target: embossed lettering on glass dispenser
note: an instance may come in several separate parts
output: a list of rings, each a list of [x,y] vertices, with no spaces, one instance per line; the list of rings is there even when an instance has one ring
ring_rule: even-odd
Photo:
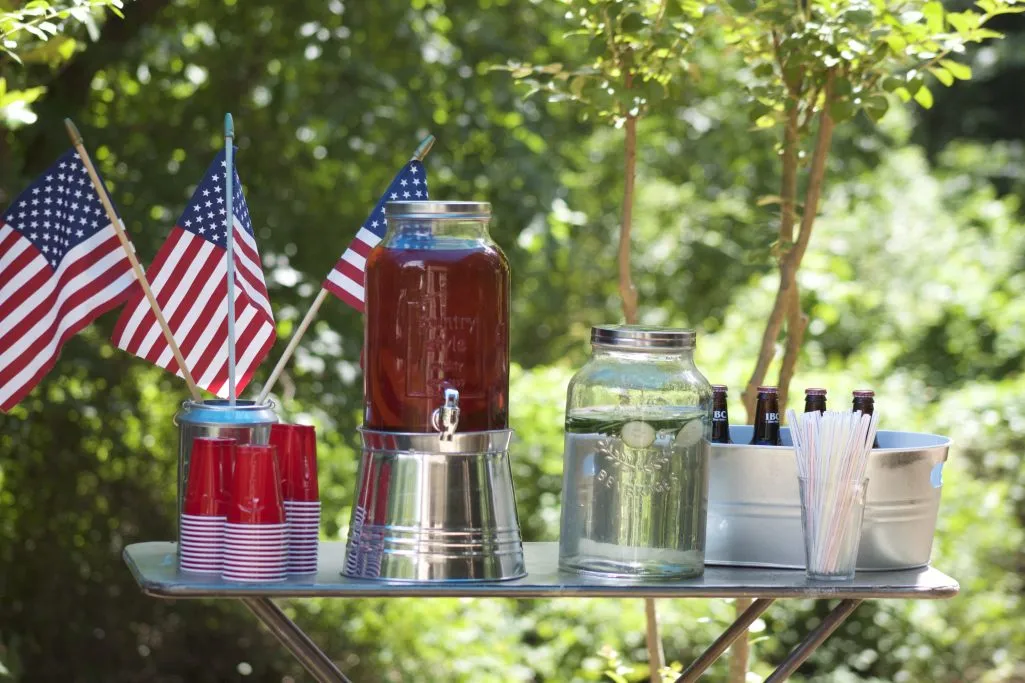
[[[597,326],[591,330],[593,357],[570,382],[567,401],[560,553],[561,569],[597,573],[611,576],[645,578],[698,576],[703,572],[713,390],[693,362],[694,331],[634,326]]]

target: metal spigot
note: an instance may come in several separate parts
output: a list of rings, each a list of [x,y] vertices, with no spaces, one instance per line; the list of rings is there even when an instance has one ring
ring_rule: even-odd
[[[432,415],[432,424],[437,431],[441,432],[440,440],[445,441],[451,441],[457,428],[460,414],[459,401],[459,394],[458,390],[451,388],[444,389],[444,403],[442,407],[435,410]]]

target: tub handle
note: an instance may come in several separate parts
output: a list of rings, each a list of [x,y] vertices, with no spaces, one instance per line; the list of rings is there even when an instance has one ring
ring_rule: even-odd
[[[444,402],[443,406],[435,410],[432,415],[432,424],[435,429],[440,432],[440,440],[445,441],[451,441],[457,428],[460,414],[459,401],[459,391],[453,388],[446,388],[444,391]]]

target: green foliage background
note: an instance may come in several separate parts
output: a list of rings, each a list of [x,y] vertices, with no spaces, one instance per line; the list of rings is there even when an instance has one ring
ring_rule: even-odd
[[[224,111],[235,113],[239,160],[284,341],[332,264],[396,169],[428,130],[440,140],[427,162],[435,197],[486,200],[495,204],[494,232],[513,268],[513,457],[521,522],[527,541],[557,536],[565,385],[586,355],[589,325],[620,319],[614,274],[622,162],[620,134],[579,120],[571,107],[522,97],[511,77],[488,67],[509,62],[549,63],[574,50],[563,36],[557,3],[519,0],[247,0],[139,0],[100,24],[94,41],[85,23],[68,27],[77,44],[31,44],[24,66],[0,55],[6,90],[31,94],[0,101],[0,207],[68,146],[60,119],[76,118],[143,259],[153,256],[217,148]],[[1025,297],[1021,115],[1025,39],[1019,19],[997,24],[1010,38],[969,54],[976,80],[935,91],[937,105],[926,114],[893,105],[878,128],[859,118],[838,129],[820,218],[800,279],[812,320],[794,388],[821,384],[838,398],[857,386],[874,386],[886,426],[953,436],[933,563],[962,581],[962,597],[943,603],[867,603],[801,671],[800,681],[1025,681],[1021,567],[1025,500],[1020,453],[1025,449]],[[68,344],[57,367],[33,394],[0,422],[0,680],[137,682],[303,680],[303,673],[242,608],[227,602],[163,602],[142,596],[119,559],[126,543],[172,537],[175,445],[171,415],[186,393],[180,381],[110,348],[113,313]],[[697,327],[699,366],[711,380],[740,388],[751,368],[775,282],[770,251],[777,215],[756,201],[779,186],[772,133],[753,130],[742,105],[744,69],[722,46],[706,45],[689,56],[698,78],[650,110],[640,126],[634,264],[644,322]],[[610,648],[632,667],[631,681],[646,675],[641,601],[312,600],[288,602],[287,609],[356,681],[602,681]],[[319,428],[326,539],[344,535],[351,501],[361,396],[359,315],[331,299],[280,387],[285,419],[312,419]],[[732,619],[727,601],[659,601],[668,659],[688,662]],[[763,676],[823,613],[822,604],[790,603],[775,605],[755,627],[775,636],[755,643],[755,671]],[[724,680],[721,662],[708,680]]]

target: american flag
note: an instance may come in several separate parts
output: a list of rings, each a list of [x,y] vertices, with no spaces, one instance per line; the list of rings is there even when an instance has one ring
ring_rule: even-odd
[[[217,156],[146,273],[151,287],[196,384],[221,397],[227,396],[228,367],[226,249],[225,156],[223,150]],[[239,178],[235,172],[233,182],[235,288],[236,374],[237,390],[240,394],[276,340],[274,321],[250,217]],[[136,291],[117,322],[113,338],[117,346],[177,374],[182,375],[155,318],[140,290]]]
[[[29,393],[56,362],[64,342],[107,311],[123,302],[129,295],[135,278],[129,261],[91,183],[86,168],[74,150],[69,150],[17,198],[0,218],[0,410],[7,412]]]
[[[387,201],[398,200],[428,200],[427,177],[424,167],[419,160],[412,160],[398,173],[385,193],[379,200],[373,211],[358,231],[354,239],[328,275],[322,286],[340,299],[362,313],[364,306],[365,263],[370,252],[384,237],[387,227],[384,208]]]

